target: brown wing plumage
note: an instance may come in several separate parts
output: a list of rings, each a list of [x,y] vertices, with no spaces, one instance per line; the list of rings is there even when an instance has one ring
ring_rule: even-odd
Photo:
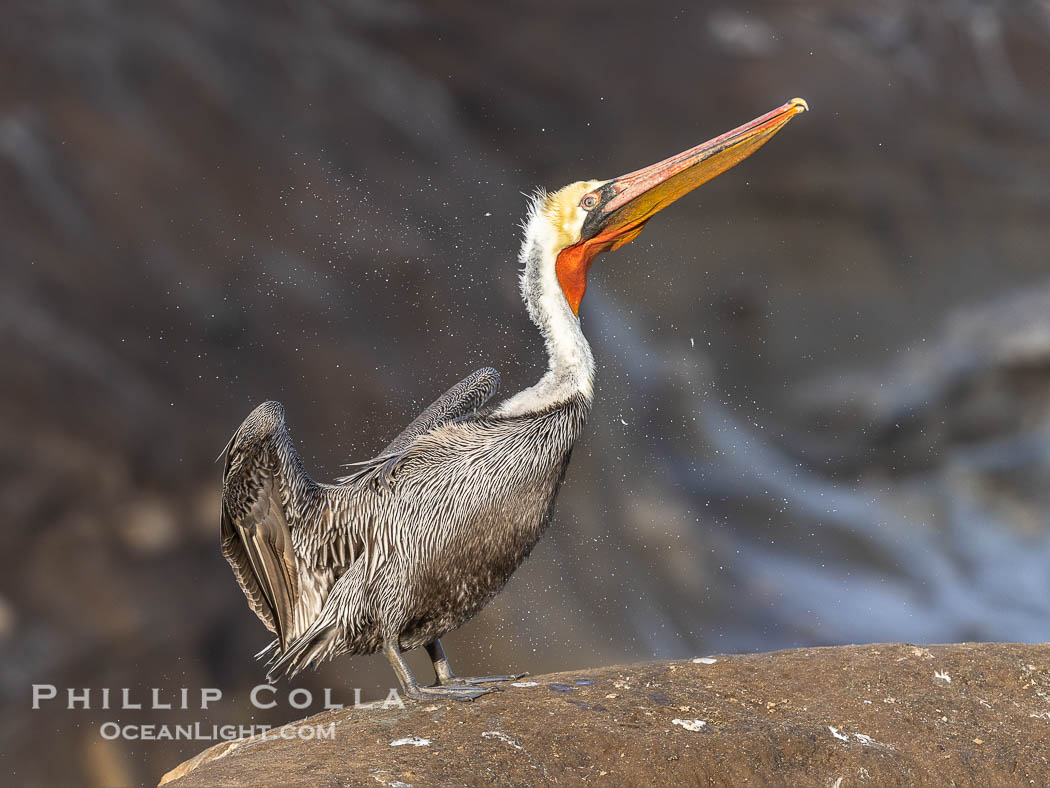
[[[478,370],[450,388],[428,407],[380,453],[387,454],[403,451],[418,437],[443,424],[474,413],[498,392],[500,377],[495,369],[488,367]]]
[[[234,567],[235,572],[253,608],[278,636],[282,649],[289,635],[299,591],[295,557],[292,548],[290,531],[277,496],[272,476],[262,474],[261,484],[256,490],[249,508],[238,515],[231,514],[224,507],[223,526],[223,551]],[[252,594],[250,588],[252,581],[259,593]]]
[[[449,389],[425,410],[377,456],[364,462],[349,464],[360,468],[336,481],[360,489],[371,485],[390,489],[395,471],[409,448],[416,439],[440,426],[473,414],[493,396],[497,393],[500,381],[499,374],[495,369],[486,367],[478,370]]]
[[[317,486],[298,468],[289,468],[279,455],[279,443],[290,441],[284,426],[283,411],[278,403],[266,403],[254,411],[238,430],[228,448],[224,479],[221,524],[222,549],[252,609],[270,630],[276,633],[282,649],[293,632],[295,610],[299,597],[299,581],[290,525],[282,504],[281,487],[307,489]],[[297,472],[303,479],[287,478]]]
[[[369,533],[369,517],[362,516],[352,490],[315,483],[305,472],[285,424],[283,407],[277,402],[267,402],[255,409],[238,429],[226,450],[221,525],[222,549],[253,611],[277,637],[281,652],[308,627],[321,608],[333,582],[364,553],[375,536]],[[382,451],[349,478],[364,486],[373,480],[388,486],[398,462],[416,439],[441,425],[472,414],[498,391],[499,377],[494,369],[482,368],[455,385],[434,402]]]

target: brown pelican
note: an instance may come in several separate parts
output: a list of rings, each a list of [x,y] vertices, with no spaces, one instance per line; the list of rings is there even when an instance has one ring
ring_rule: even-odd
[[[576,182],[552,194],[540,192],[532,199],[520,254],[522,298],[545,341],[550,365],[539,382],[494,406],[482,407],[497,391],[499,378],[494,369],[481,369],[446,391],[377,456],[331,485],[310,479],[290,438],[281,404],[267,401],[250,413],[227,447],[221,517],[222,550],[253,610],[277,637],[263,653],[274,651],[270,673],[293,674],[337,655],[385,652],[407,697],[452,697],[469,700],[492,690],[477,684],[518,677],[456,678],[444,654],[439,638],[468,621],[499,592],[535,545],[547,525],[575,443],[589,414],[593,396],[594,361],[577,317],[592,260],[600,253],[618,248],[634,239],[652,216],[682,196],[748,157],[808,105],[795,99],[745,125],[649,167],[609,180]],[[425,646],[438,679],[434,686],[421,686],[406,665],[402,651]]]

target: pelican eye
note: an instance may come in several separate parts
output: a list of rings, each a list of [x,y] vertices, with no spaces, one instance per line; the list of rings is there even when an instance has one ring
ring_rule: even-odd
[[[581,201],[580,205],[585,209],[590,210],[594,208],[598,205],[599,201],[598,195],[592,193],[585,196]]]

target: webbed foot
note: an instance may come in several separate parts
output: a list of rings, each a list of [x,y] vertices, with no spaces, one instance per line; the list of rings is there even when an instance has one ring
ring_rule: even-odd
[[[405,694],[411,699],[422,700],[447,699],[451,700],[472,701],[477,698],[495,691],[493,688],[473,686],[416,686],[406,687]]]
[[[440,681],[441,686],[448,686],[452,687],[466,685],[476,685],[497,682],[502,682],[515,681],[528,675],[527,673],[498,675],[479,677],[469,677],[451,676],[446,679]],[[502,689],[494,686],[491,691],[502,691]]]

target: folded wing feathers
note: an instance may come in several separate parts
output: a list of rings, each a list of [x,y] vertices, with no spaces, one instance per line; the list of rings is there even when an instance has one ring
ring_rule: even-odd
[[[359,489],[371,488],[379,492],[391,490],[397,470],[402,465],[406,455],[416,439],[438,427],[474,413],[498,391],[500,380],[498,372],[494,369],[486,367],[476,371],[446,391],[421,414],[377,456],[369,460],[347,464],[343,467],[361,466],[358,470],[337,479],[337,483]]]

